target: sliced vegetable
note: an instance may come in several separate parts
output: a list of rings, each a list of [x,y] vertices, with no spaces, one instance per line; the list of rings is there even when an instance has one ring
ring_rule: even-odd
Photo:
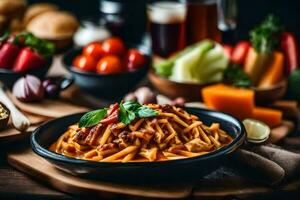
[[[227,68],[229,62],[229,58],[225,55],[224,51],[221,45],[215,43],[215,47],[206,52],[200,61],[197,67],[196,65],[193,74],[195,79],[199,82],[207,82],[205,83],[212,82],[217,82],[222,80],[223,71]]]
[[[251,80],[253,85],[257,85],[258,82],[263,73],[264,73],[266,69],[265,67],[268,63],[271,57],[271,54],[267,53],[258,53],[254,48],[250,48],[247,55],[244,66],[244,70],[249,76]]]
[[[272,128],[273,127],[280,125],[282,122],[282,112],[278,110],[267,108],[259,107],[255,107],[253,110],[252,118],[259,120],[265,123]]]
[[[237,43],[233,50],[231,57],[232,62],[238,64],[242,64],[244,63],[248,52],[251,46],[250,42],[246,41],[239,41],[241,42]]]
[[[281,35],[280,39],[280,43],[281,49],[283,52],[285,56],[286,63],[285,68],[285,74],[288,75],[293,71],[299,67],[299,60],[298,44],[296,38],[294,34],[289,32],[283,32]]]
[[[191,82],[200,81],[198,75],[203,72],[202,71],[203,66],[200,64],[201,60],[206,53],[214,46],[213,42],[209,40],[204,40],[196,47],[194,49],[178,58],[175,62],[170,79],[181,82]]]
[[[268,139],[271,131],[269,126],[264,123],[264,122],[252,119],[247,119],[243,120],[243,122],[244,125],[247,133],[247,141],[258,143],[265,141]]]
[[[164,77],[168,77],[172,75],[173,66],[174,66],[176,60],[188,53],[190,52],[200,45],[203,41],[197,43],[187,47],[183,50],[179,52],[167,59],[166,59],[154,64],[154,66],[153,66],[157,74]]]
[[[240,119],[244,119],[252,116],[252,111],[254,107],[254,94],[253,90],[248,89],[244,89],[226,85],[224,84],[218,84],[209,86],[202,89],[202,97],[204,102],[209,108],[228,113]]]
[[[259,82],[258,87],[266,88],[271,86],[277,83],[281,80],[282,80],[283,73],[284,57],[282,53],[278,52],[273,52],[272,60],[270,63],[270,65],[265,73],[264,73]]]

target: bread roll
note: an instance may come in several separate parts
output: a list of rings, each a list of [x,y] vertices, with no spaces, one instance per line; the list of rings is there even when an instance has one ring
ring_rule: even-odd
[[[25,13],[24,18],[24,23],[25,25],[29,23],[33,18],[43,13],[51,11],[55,11],[59,9],[56,5],[48,3],[37,3],[28,7]]]
[[[75,16],[67,12],[61,11],[51,11],[49,12],[43,13],[37,16],[30,21],[26,27],[27,31],[31,32],[32,33],[36,36],[43,39],[56,40],[67,39],[71,38],[76,31],[79,26],[79,23]]]
[[[7,18],[11,18],[20,17],[22,16],[25,10],[27,3],[27,1],[25,0],[0,0],[0,15],[3,15],[7,17]]]

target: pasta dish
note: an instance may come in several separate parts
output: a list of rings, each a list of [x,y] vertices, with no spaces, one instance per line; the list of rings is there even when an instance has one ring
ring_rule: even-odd
[[[213,123],[209,125],[205,125],[198,117],[187,112],[182,108],[169,105],[147,104],[148,105],[130,104],[126,103],[114,104],[108,108],[87,113],[78,124],[71,125],[65,133],[61,135],[55,143],[50,146],[50,150],[59,154],[74,158],[102,162],[147,162],[180,159],[203,155],[211,152],[230,144],[233,140],[231,136],[221,129],[219,123]]]

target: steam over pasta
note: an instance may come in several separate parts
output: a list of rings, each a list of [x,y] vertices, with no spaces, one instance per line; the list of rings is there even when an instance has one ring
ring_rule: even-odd
[[[128,125],[118,122],[107,124],[99,123],[93,127],[85,128],[79,128],[77,124],[71,125],[67,131],[50,147],[50,150],[63,155],[79,159],[89,160],[103,162],[128,162],[159,161],[179,159],[203,155],[216,150],[231,143],[232,139],[227,133],[220,129],[219,123],[214,123],[209,126],[204,125],[197,117],[186,112],[183,108],[167,105],[148,104],[146,106],[154,110],[159,114],[155,117],[143,118],[137,118]]]

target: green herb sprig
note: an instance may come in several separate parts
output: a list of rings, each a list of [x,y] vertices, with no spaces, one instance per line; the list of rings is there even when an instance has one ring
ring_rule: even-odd
[[[107,113],[107,108],[103,108],[105,109],[100,109],[88,112],[89,113],[84,114],[81,118],[79,122],[79,127],[81,128],[85,127],[89,127],[93,126],[97,124],[105,117],[106,117]]]
[[[144,118],[157,116],[158,113],[154,110],[146,106],[144,106],[134,101],[130,101],[123,103],[121,102],[120,104],[119,121],[127,125],[128,124],[130,124],[134,119],[139,118]]]
[[[126,101],[128,102],[123,102],[119,103],[119,109],[118,118],[119,122],[121,122],[127,125],[137,118],[144,118],[157,116],[158,112],[146,106],[144,106],[134,101]],[[104,108],[105,109],[100,109],[88,112],[82,116],[79,122],[79,127],[81,128],[85,127],[89,127],[97,125],[100,121],[106,117],[107,117],[107,113],[108,109]]]
[[[251,81],[250,77],[246,74],[240,65],[236,64],[230,64],[226,69],[223,74],[223,78],[224,82],[231,84],[232,84],[237,87],[246,87],[246,88],[251,86]]]
[[[55,47],[53,43],[36,37],[31,33],[26,32],[22,32],[18,34],[17,34],[13,42],[14,44],[19,45],[24,45],[32,48],[38,52],[40,54],[45,57],[48,57],[54,54],[55,52]]]
[[[279,42],[277,35],[283,30],[283,27],[280,22],[279,18],[278,18],[273,15],[268,15],[266,19],[259,25],[253,29],[250,33],[250,40],[255,50],[260,53],[270,53],[275,49]]]

